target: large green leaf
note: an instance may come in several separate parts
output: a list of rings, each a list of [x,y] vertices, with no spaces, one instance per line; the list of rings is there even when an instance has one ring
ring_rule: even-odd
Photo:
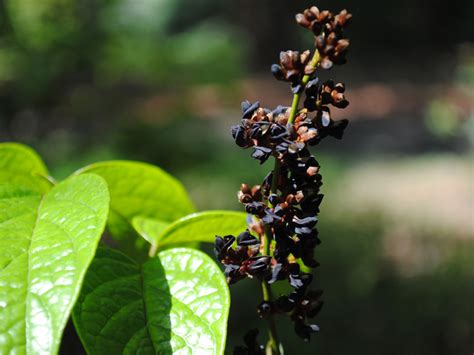
[[[0,143],[0,169],[5,169],[19,173],[36,173],[44,175],[48,175],[48,171],[41,158],[29,147],[21,144],[8,142],[6,143]]]
[[[126,161],[109,161],[93,164],[82,169],[76,173],[92,172],[101,176],[108,182],[111,199],[111,212],[109,217],[108,226],[112,234],[119,239],[129,238],[130,233],[134,233],[131,223],[133,217],[139,215],[156,219],[166,222],[170,222],[176,219],[193,212],[194,208],[182,184],[170,175],[157,167],[145,163]]]
[[[48,171],[40,157],[29,147],[18,143],[0,143],[0,190],[7,190],[15,186],[15,188],[21,187],[26,190],[33,190],[39,193],[47,192],[50,188],[52,184],[48,179]]]
[[[220,269],[207,255],[197,250],[186,248],[176,248],[163,251],[140,266],[126,256],[114,250],[100,248],[89,270],[79,299],[73,313],[74,323],[88,354],[223,354],[225,345],[227,322],[230,300],[228,287]]]
[[[205,242],[214,243],[216,235],[226,235],[231,234],[235,235],[242,232],[247,228],[246,213],[232,211],[216,210],[214,211],[207,211],[191,214],[175,221],[167,226],[165,226],[158,221],[137,217],[134,220],[134,226],[138,233],[142,235],[145,239],[159,248],[173,244],[178,244],[194,242]]]
[[[44,195],[34,190],[28,190],[21,186],[17,188],[13,185],[8,189],[0,190],[0,353],[5,354],[39,353],[44,354],[52,354],[57,352],[62,333],[72,308],[79,294],[82,282],[88,267],[93,258],[99,240],[106,223],[109,201],[106,182],[98,176],[90,174],[73,177],[57,185]]]

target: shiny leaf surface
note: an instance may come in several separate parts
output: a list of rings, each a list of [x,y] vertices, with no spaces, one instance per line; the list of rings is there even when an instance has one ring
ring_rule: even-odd
[[[140,216],[135,216],[132,221],[132,224],[135,230],[147,241],[151,244],[156,244],[157,241],[160,235],[161,236],[163,232],[171,223]]]
[[[48,175],[48,171],[41,158],[30,148],[28,146],[16,143],[0,143],[0,169],[2,170],[6,169],[13,172],[22,173],[36,173],[44,175]]]
[[[0,143],[0,190],[7,190],[11,188],[22,188],[29,191],[33,190],[39,193],[46,193],[52,186],[51,182],[47,180],[48,171],[40,157],[29,147],[21,144],[13,143]]]
[[[87,172],[98,174],[108,182],[111,200],[111,211],[108,222],[108,226],[112,234],[118,239],[128,238],[134,231],[131,225],[133,217],[140,216],[153,218],[166,222],[170,222],[194,211],[194,207],[181,183],[173,177],[157,167],[145,163],[126,161],[109,161],[90,165],[80,170],[77,174]]]
[[[73,314],[75,324],[84,346],[89,354],[223,354],[225,345],[227,323],[230,301],[228,287],[220,269],[207,255],[197,250],[186,248],[176,248],[163,251],[141,266],[120,252],[110,249],[100,248],[87,274],[85,284]]]
[[[214,243],[216,235],[226,235],[231,234],[236,235],[242,232],[247,228],[246,213],[231,211],[216,210],[214,211],[207,211],[191,214],[175,221],[164,228],[159,225],[150,222],[142,224],[140,229],[136,229],[145,239],[150,240],[156,243],[158,247],[168,246],[174,244],[178,244],[194,242],[203,242]]]
[[[109,199],[106,182],[97,175],[85,174],[70,178],[54,187],[44,195],[33,189],[29,190],[22,186],[11,185],[9,189],[0,189],[0,353],[15,354],[29,353],[53,354],[57,352],[63,331],[72,308],[79,294],[82,282],[88,267],[94,256],[99,239],[105,226],[108,211]]]

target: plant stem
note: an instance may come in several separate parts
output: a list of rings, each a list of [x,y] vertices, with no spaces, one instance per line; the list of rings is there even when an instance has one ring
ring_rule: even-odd
[[[272,314],[268,314],[266,318],[268,324],[269,332],[269,340],[267,346],[267,354],[272,355],[280,355],[280,344],[278,338],[276,326],[275,321]],[[271,243],[272,237],[270,228],[266,227],[262,240],[264,246],[264,250],[263,254],[270,256],[271,254]],[[278,158],[275,158],[271,188],[271,193],[276,193],[278,184],[278,177],[280,169],[280,162]],[[263,301],[270,302],[272,298],[271,289],[271,285],[267,283],[265,279],[262,280],[262,285]],[[270,205],[269,201],[268,203],[269,207]]]
[[[275,158],[274,167],[273,171],[272,178],[271,190],[270,190],[272,194],[276,194],[277,192],[278,182],[280,167],[281,164],[279,159],[277,158]]]
[[[287,125],[290,126],[294,123],[295,118],[298,111],[298,107],[300,99],[301,99],[301,95],[305,88],[311,77],[311,74],[307,74],[303,76],[301,83],[301,89],[299,93],[294,94],[292,103],[289,117]],[[319,51],[315,49],[315,52],[309,64],[312,68],[316,68],[319,64],[320,58]]]
[[[281,355],[280,349],[280,345],[279,341],[277,337],[277,331],[275,323],[274,318],[270,316],[267,321],[268,322],[269,330],[269,340],[267,345],[271,350],[271,354],[274,355]]]
[[[272,355],[281,355],[280,348],[280,344],[278,338],[276,326],[273,316],[270,314],[266,316],[269,329],[269,340],[267,346],[267,354]],[[311,75],[308,74],[303,76],[301,83],[302,86],[302,90],[294,95],[288,121],[288,126],[291,126],[294,122],[297,113],[302,91],[303,91],[310,79]],[[273,171],[271,189],[271,193],[276,194],[278,187],[278,182],[280,170],[280,160],[276,157]],[[262,241],[264,246],[264,250],[263,254],[266,255],[271,256],[271,252],[270,247],[272,238],[270,229],[266,228],[265,233],[262,238]],[[263,278],[262,285],[263,301],[270,302],[272,298],[271,291],[271,285],[269,284]],[[320,59],[319,52],[316,50],[309,64],[313,69],[318,67]]]
[[[156,256],[158,250],[158,246],[156,242],[155,242],[153,243],[152,243],[150,247],[148,256],[151,258]]]
[[[268,344],[271,349],[271,354],[276,355],[280,355],[280,344],[278,338],[276,326],[273,316],[270,314],[266,316],[266,320],[268,324],[269,330],[269,339]],[[262,285],[263,301],[270,302],[272,298],[271,291],[271,285],[267,283],[265,279],[262,280]],[[270,255],[270,247],[271,239],[269,236],[270,231],[267,229],[263,237],[264,249],[264,255]]]

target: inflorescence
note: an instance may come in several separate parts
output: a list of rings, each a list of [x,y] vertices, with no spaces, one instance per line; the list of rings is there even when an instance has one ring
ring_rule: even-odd
[[[306,271],[319,265],[314,256],[315,249],[320,243],[316,227],[318,220],[317,216],[323,196],[320,191],[322,184],[319,164],[309,150],[309,146],[318,145],[326,136],[341,139],[349,121],[345,120],[334,121],[331,117],[330,106],[345,108],[349,104],[344,95],[345,85],[328,80],[321,83],[316,74],[318,68],[328,69],[345,63],[349,41],[343,37],[343,32],[352,17],[345,9],[335,16],[330,11],[321,11],[314,6],[295,16],[297,23],[312,32],[315,37],[315,50],[312,56],[309,50],[302,52],[289,50],[280,53],[280,63],[272,65],[271,70],[276,79],[290,83],[293,96],[293,107],[279,106],[272,110],[260,106],[259,102],[243,101],[242,106],[243,117],[240,124],[232,127],[232,136],[239,147],[253,149],[252,156],[262,164],[271,157],[275,157],[275,168],[266,176],[261,184],[251,187],[243,183],[237,197],[248,213],[249,228],[237,236],[216,236],[215,250],[218,260],[224,264],[227,283],[232,284],[247,277],[254,277],[269,285],[281,280],[287,280],[293,289],[292,293],[263,301],[257,308],[258,314],[263,318],[279,314],[288,314],[293,322],[296,333],[305,340],[309,340],[311,334],[319,330],[317,325],[308,323],[307,319],[315,317],[323,305],[321,290],[309,288],[314,276]],[[304,94],[303,107],[298,107],[300,97]]]

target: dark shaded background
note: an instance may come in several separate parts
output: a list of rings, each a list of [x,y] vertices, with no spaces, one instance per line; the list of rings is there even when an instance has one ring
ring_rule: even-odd
[[[321,264],[315,279],[325,291],[325,306],[318,320],[322,330],[308,345],[297,339],[285,319],[278,323],[288,354],[471,354],[474,350],[474,178],[473,174],[474,110],[474,2],[469,0],[441,1],[406,0],[319,1],[316,5],[338,11],[346,6],[355,16],[348,34],[352,41],[348,64],[321,75],[345,82],[350,106],[335,116],[349,118],[351,122],[343,142],[326,142],[314,151],[322,166],[325,200],[320,218],[321,245],[317,252]],[[20,141],[38,149],[57,178],[62,178],[89,162],[114,158],[143,160],[164,167],[183,181],[200,209],[223,208],[240,209],[234,195],[241,182],[259,183],[270,167],[259,165],[233,144],[228,128],[239,121],[241,99],[258,100],[265,106],[290,105],[291,97],[287,85],[273,80],[267,68],[276,61],[280,50],[312,48],[312,36],[294,24],[293,14],[314,3],[305,1],[131,0],[41,0],[1,0],[0,5],[0,141]],[[259,292],[258,283],[247,280],[231,288],[233,298],[229,330],[229,351],[249,328],[266,325],[254,316]]]

